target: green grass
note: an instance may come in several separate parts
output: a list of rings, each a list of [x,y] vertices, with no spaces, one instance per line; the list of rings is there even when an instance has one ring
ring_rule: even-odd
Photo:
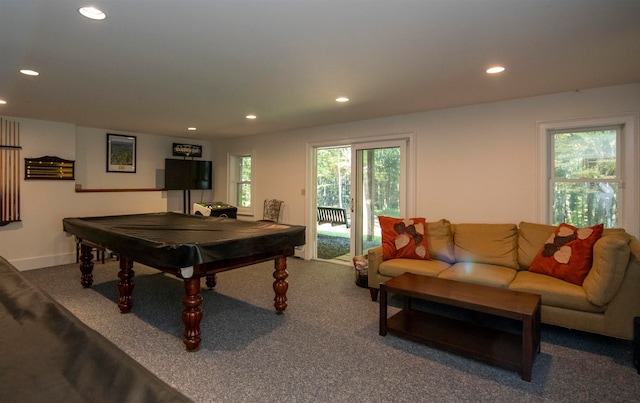
[[[324,231],[317,234],[317,257],[323,259],[332,259],[350,253],[350,239],[348,235],[344,233],[334,234],[330,232],[328,233]],[[380,244],[380,238],[372,240],[371,242],[365,242],[365,251],[372,247]]]

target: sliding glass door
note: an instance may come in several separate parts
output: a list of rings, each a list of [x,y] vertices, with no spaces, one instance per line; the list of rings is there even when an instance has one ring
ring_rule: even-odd
[[[399,139],[330,146],[314,147],[312,176],[311,180],[316,190],[314,207],[317,224],[313,232],[315,249],[312,256],[322,259],[346,262],[350,264],[352,256],[365,255],[370,247],[381,245],[381,233],[377,216],[382,215],[400,217],[406,214],[407,206],[408,136]]]
[[[352,145],[352,174],[351,207],[351,251],[354,256],[366,254],[367,250],[372,247],[381,244],[381,234],[377,216],[382,215],[400,217],[405,213],[406,205],[406,166],[407,142],[402,140],[371,143]]]

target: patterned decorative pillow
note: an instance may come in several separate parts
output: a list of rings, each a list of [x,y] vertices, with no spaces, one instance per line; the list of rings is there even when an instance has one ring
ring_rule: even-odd
[[[593,259],[593,246],[603,233],[603,224],[585,228],[576,228],[563,222],[545,243],[532,262],[528,271],[549,275],[581,286],[592,265]]]
[[[383,216],[378,216],[382,232],[382,237],[383,257],[385,260],[395,258],[405,258],[430,260],[427,237],[426,236],[426,222],[425,218],[412,218],[406,219]]]

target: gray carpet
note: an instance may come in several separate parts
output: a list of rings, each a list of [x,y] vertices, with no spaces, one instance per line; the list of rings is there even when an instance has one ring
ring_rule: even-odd
[[[521,381],[519,374],[447,353],[390,335],[378,336],[378,303],[371,302],[368,290],[355,286],[353,268],[328,263],[288,259],[289,278],[288,307],[284,315],[276,315],[273,306],[273,262],[268,262],[219,274],[216,291],[202,290],[204,315],[202,323],[203,340],[199,351],[187,353],[182,342],[181,298],[183,294],[182,281],[140,265],[135,265],[134,309],[130,314],[120,314],[116,302],[118,262],[96,263],[94,288],[83,290],[79,283],[79,270],[75,264],[30,271],[23,273],[90,326],[105,336],[161,378],[197,402],[430,402],[477,401],[506,402],[521,401],[580,401],[585,402],[640,401],[640,378],[631,362],[632,343],[543,325],[541,353],[534,362],[532,383]]]

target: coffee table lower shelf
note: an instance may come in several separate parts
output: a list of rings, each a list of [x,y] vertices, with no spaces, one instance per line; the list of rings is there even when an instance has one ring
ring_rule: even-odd
[[[521,335],[508,332],[435,314],[409,309],[404,309],[387,319],[386,329],[389,333],[457,354],[521,373],[523,372],[522,363],[522,340]]]

